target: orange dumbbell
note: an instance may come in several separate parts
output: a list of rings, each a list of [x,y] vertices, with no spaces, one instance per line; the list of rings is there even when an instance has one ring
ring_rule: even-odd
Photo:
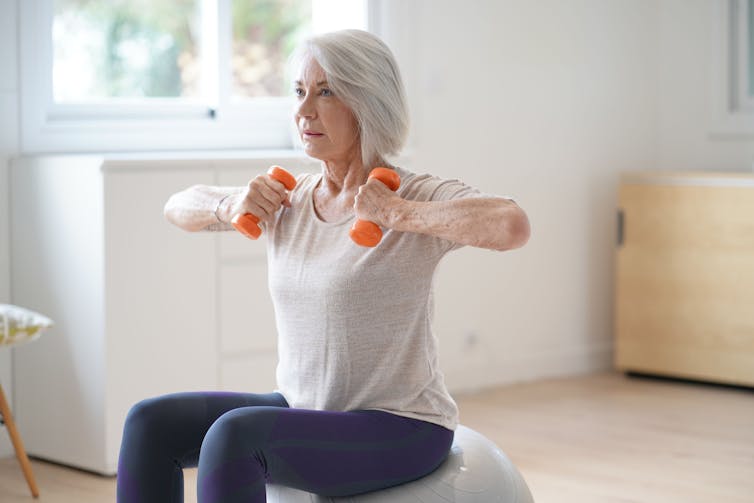
[[[356,244],[367,247],[373,247],[377,245],[382,238],[382,232],[379,226],[373,222],[361,220],[356,220],[348,234]],[[370,172],[369,179],[375,178],[387,186],[390,190],[395,191],[400,187],[400,176],[393,170],[382,167],[377,167]]]
[[[238,214],[234,216],[231,222],[235,229],[246,236],[251,239],[257,239],[261,234],[261,229],[258,224],[260,218],[250,213]],[[296,183],[295,177],[279,166],[272,166],[268,172],[269,176],[283,184],[287,190],[294,190]]]

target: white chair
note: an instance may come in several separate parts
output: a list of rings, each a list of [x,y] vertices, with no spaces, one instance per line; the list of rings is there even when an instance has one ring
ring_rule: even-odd
[[[433,472],[422,478],[405,484],[377,491],[349,497],[337,498],[322,497],[303,491],[275,485],[267,485],[267,503],[475,503],[534,503],[530,490],[519,472],[507,456],[487,438],[470,428],[460,425],[456,430],[453,444],[449,456],[444,463]]]
[[[0,303],[0,347],[11,347],[32,341],[39,337],[44,330],[52,325],[52,321],[37,313],[15,306]],[[19,462],[33,497],[37,498],[39,493],[34,474],[19,433],[17,429],[3,390],[0,383],[0,422],[5,424]]]

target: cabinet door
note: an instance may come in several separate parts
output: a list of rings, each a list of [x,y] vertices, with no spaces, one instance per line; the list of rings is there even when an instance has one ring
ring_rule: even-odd
[[[754,187],[632,184],[624,184],[620,190],[619,202],[623,217],[623,241],[617,252],[616,305],[616,365],[622,369],[742,384],[754,384],[754,231]]]
[[[225,357],[232,357],[243,353],[270,352],[274,353],[276,349],[276,329],[273,306],[270,297],[267,280],[267,268],[265,259],[256,259],[246,263],[224,264],[220,266],[219,312],[221,355]]]
[[[219,256],[218,308],[220,343],[220,383],[222,389],[240,391],[269,393],[275,388],[275,370],[277,363],[277,336],[274,312],[267,283],[266,238],[263,234],[259,240],[251,240],[234,231],[220,235]],[[268,170],[268,163],[249,161],[225,162],[217,173],[218,184],[224,186],[244,186],[255,176]],[[291,169],[287,163],[282,163],[286,168]]]
[[[170,224],[163,216],[163,208],[170,195],[195,184],[213,184],[214,176],[210,168],[201,169],[178,163],[174,168],[162,166],[151,169],[119,169],[105,172],[105,254],[106,258],[105,277],[108,390],[108,433],[110,461],[116,461],[123,421],[131,405],[141,399],[170,392],[215,389],[218,384],[218,345],[216,306],[216,259],[217,233],[188,233]]]
[[[36,341],[13,350],[14,413],[28,453],[42,458],[99,472],[108,472],[103,464],[104,440],[105,361],[104,320],[103,192],[100,168],[102,160],[95,156],[23,157],[14,162],[12,210],[13,227],[12,242],[13,267],[12,274],[13,302],[44,314],[54,320],[55,325]]]

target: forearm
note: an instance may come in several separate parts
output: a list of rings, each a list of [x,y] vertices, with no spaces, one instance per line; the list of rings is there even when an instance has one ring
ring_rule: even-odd
[[[224,230],[232,230],[232,226],[228,223],[232,217],[233,198],[241,192],[239,188],[231,187],[218,187],[202,185],[195,185],[170,197],[165,206],[164,213],[167,220],[181,229],[192,232],[207,230],[211,231]]]
[[[427,234],[465,245],[498,250],[506,250],[522,247],[527,241],[530,233],[528,218],[522,209],[513,201],[501,198],[466,198],[447,201],[421,202],[403,200],[390,214],[390,227],[399,231]]]

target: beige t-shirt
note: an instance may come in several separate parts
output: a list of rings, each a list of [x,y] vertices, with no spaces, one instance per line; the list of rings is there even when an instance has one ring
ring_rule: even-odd
[[[385,230],[382,240],[375,248],[361,247],[352,242],[348,232],[354,220],[353,216],[336,223],[324,222],[315,214],[312,191],[322,178],[321,174],[305,174],[297,177],[297,185],[290,195],[291,207],[282,209],[266,227],[268,248],[269,284],[276,315],[278,338],[277,389],[293,408],[339,411],[377,409],[438,424],[452,430],[458,425],[458,408],[446,388],[438,360],[437,341],[431,327],[433,305],[432,288],[436,268],[442,256],[461,245],[426,235]],[[417,175],[398,168],[402,182],[397,194],[408,200],[432,201],[481,196],[481,192],[456,180],[444,180],[428,175]]]

